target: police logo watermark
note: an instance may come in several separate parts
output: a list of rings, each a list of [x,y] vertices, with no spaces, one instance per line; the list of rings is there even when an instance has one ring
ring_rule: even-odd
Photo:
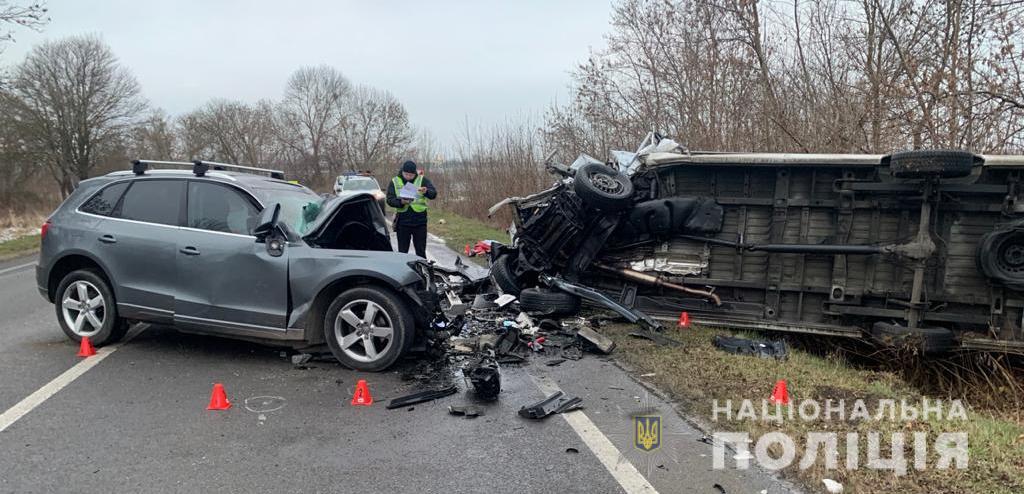
[[[637,415],[633,417],[635,426],[634,446],[640,450],[649,452],[661,447],[661,433],[662,431],[660,415]]]

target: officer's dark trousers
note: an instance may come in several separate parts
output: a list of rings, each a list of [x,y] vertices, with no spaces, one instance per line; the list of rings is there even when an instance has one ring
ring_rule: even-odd
[[[412,241],[416,255],[422,258],[426,258],[426,246],[427,224],[416,226],[397,225],[396,230],[398,246],[398,251],[406,254],[409,250],[410,239]]]

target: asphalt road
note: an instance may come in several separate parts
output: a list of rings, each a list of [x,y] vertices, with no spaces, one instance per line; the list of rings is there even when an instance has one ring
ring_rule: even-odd
[[[668,405],[650,394],[608,359],[592,355],[551,368],[539,357],[526,366],[503,368],[501,399],[483,406],[487,415],[471,420],[447,414],[447,405],[475,403],[472,393],[463,392],[437,401],[395,410],[384,409],[387,399],[423,389],[407,376],[421,361],[405,361],[393,371],[374,374],[352,372],[331,361],[313,361],[308,369],[296,369],[277,349],[216,338],[180,334],[170,328],[137,324],[126,343],[0,432],[0,492],[592,492],[720,492],[713,487],[718,483],[729,493],[788,492],[791,487],[760,471],[712,470],[711,446],[697,440],[702,436]],[[53,307],[36,293],[30,257],[0,264],[0,414],[11,408],[83,360],[57,326]],[[582,398],[586,409],[536,422],[517,417],[518,407],[542,399],[554,386]],[[632,412],[646,405],[663,420],[662,446],[650,454],[634,447]],[[214,382],[223,383],[234,406],[229,411],[211,412],[205,409]],[[372,407],[349,406],[356,380],[366,378],[375,401]],[[429,255],[447,263],[454,254],[434,239],[430,242]]]

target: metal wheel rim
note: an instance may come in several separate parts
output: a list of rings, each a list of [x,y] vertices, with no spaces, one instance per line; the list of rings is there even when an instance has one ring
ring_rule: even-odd
[[[62,314],[65,324],[76,335],[82,337],[91,337],[99,333],[104,324],[107,311],[106,301],[96,286],[85,280],[77,280],[69,285],[65,290],[61,300]]]
[[[394,340],[394,326],[390,314],[381,306],[375,302],[365,299],[359,299],[350,302],[343,307],[336,317],[334,325],[334,335],[343,353],[354,360],[367,363],[374,362],[382,358],[390,349]]]
[[[594,173],[589,178],[594,187],[603,192],[610,194],[615,194],[621,192],[622,188],[622,184],[619,181],[612,177],[602,173]]]
[[[1016,234],[1007,236],[996,246],[996,263],[999,269],[1006,273],[1010,273],[1015,274],[1024,271],[1024,236]]]

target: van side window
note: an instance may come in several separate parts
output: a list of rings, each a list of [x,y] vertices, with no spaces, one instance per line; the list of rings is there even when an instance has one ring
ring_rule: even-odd
[[[131,220],[160,224],[178,226],[184,193],[184,180],[135,180],[115,210],[113,216]]]
[[[121,182],[106,187],[96,193],[80,206],[79,210],[83,212],[97,215],[108,216],[113,212],[114,208],[126,189],[128,188],[129,182]]]

